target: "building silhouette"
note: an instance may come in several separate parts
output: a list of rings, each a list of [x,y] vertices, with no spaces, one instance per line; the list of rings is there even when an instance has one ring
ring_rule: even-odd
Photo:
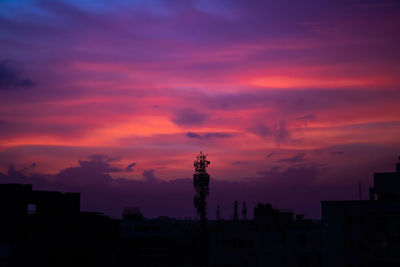
[[[274,208],[269,204],[265,204],[259,203],[254,209],[254,220],[247,220],[219,221],[211,225],[210,236],[209,266],[294,266],[321,266],[322,262],[321,256],[322,254],[321,226],[319,221],[304,219],[303,216],[294,216],[293,211],[282,211]]]
[[[32,191],[32,185],[10,184],[1,184],[0,189],[0,266],[112,266],[118,227],[114,220],[97,213],[80,212],[80,193],[63,193],[51,191]]]
[[[374,187],[370,189],[369,200],[330,201],[322,201],[323,245],[323,266],[329,267],[338,266],[400,266],[400,163],[397,163],[395,172],[379,173],[374,173]]]
[[[292,211],[273,208],[271,204],[259,203],[254,207],[254,218],[239,217],[237,200],[234,205],[235,215],[227,221],[221,218],[207,221],[206,228],[197,220],[187,219],[181,220],[165,217],[150,219],[145,218],[138,207],[129,207],[124,209],[121,219],[113,219],[100,213],[80,211],[80,194],[33,190],[32,185],[18,184],[0,184],[0,266],[173,266],[208,266],[212,267],[233,266],[325,267],[358,266],[400,266],[400,163],[397,163],[395,172],[374,174],[374,186],[370,189],[369,200],[322,201],[322,221],[306,219],[302,214],[295,215]]]

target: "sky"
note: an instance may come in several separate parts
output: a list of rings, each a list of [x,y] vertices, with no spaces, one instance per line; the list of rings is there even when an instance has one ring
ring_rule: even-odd
[[[82,209],[101,211],[115,217],[121,216],[123,206],[140,206],[145,216],[154,217],[160,215],[179,217],[194,216],[192,179],[194,158],[198,152],[204,150],[211,162],[208,170],[211,176],[208,216],[215,217],[215,206],[220,203],[223,217],[230,218],[234,200],[247,201],[250,209],[258,202],[267,202],[280,209],[289,209],[313,218],[320,218],[320,200],[353,199],[358,198],[358,182],[362,184],[363,198],[367,198],[374,172],[392,171],[400,153],[400,5],[399,1],[373,0],[303,1],[220,0],[50,1],[0,0],[0,182],[34,183],[34,188],[82,192]]]

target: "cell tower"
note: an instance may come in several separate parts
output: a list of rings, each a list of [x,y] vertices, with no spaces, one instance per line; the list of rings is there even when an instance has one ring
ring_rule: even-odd
[[[195,160],[194,163],[195,172],[193,176],[193,183],[196,193],[194,199],[194,205],[200,217],[202,229],[205,229],[206,223],[206,209],[207,205],[206,200],[207,195],[209,195],[209,182],[210,176],[207,172],[206,169],[210,162],[206,158],[207,155],[200,151]]]

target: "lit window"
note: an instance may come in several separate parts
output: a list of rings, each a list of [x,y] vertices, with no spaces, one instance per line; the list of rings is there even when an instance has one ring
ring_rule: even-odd
[[[29,215],[37,214],[36,213],[36,204],[28,204],[27,211]]]

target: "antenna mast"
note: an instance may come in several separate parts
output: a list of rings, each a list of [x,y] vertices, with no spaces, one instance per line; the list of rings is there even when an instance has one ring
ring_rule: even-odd
[[[234,221],[238,221],[239,220],[238,207],[238,203],[235,199],[234,204],[234,208],[233,219]]]
[[[195,172],[193,176],[193,183],[196,193],[194,199],[194,205],[197,211],[200,216],[201,224],[202,229],[205,230],[206,224],[206,206],[207,208],[206,198],[209,194],[209,182],[210,176],[207,172],[206,169],[210,162],[206,158],[207,155],[200,151],[195,160],[194,163]]]
[[[242,219],[245,220],[247,220],[247,205],[245,201],[243,203],[242,212],[241,210],[242,215]]]

